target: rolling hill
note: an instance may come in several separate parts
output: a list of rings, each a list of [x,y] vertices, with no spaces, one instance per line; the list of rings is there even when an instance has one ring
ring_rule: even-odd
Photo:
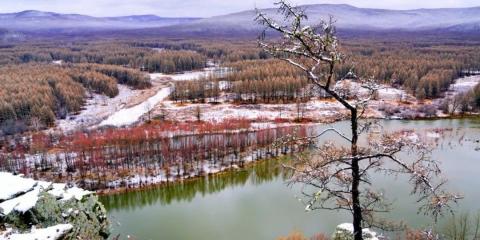
[[[480,7],[468,8],[432,9],[402,10],[371,9],[365,8],[359,8],[343,4],[317,4],[315,5],[305,5],[300,7],[305,9],[309,18],[307,24],[315,25],[319,23],[321,19],[327,19],[332,15],[336,20],[336,24],[339,29],[350,30],[380,31],[385,30],[420,31],[433,30],[440,29],[444,30],[469,31],[473,29],[477,29],[480,22]],[[243,32],[258,31],[263,28],[253,21],[256,15],[255,10],[242,12],[202,19],[183,24],[173,27],[167,27],[161,28],[161,31],[168,32],[194,32],[201,33],[210,32],[214,33],[223,32]],[[281,19],[278,15],[276,9],[264,9],[260,11],[267,13],[274,18]]]
[[[162,27],[171,25],[182,24],[197,20],[199,18],[166,18],[153,15],[138,15],[115,17],[95,17],[77,14],[63,14],[51,12],[46,12],[30,10],[14,13],[0,14],[0,28],[12,30],[29,31],[36,31],[56,29],[113,29],[133,29],[153,27]]]
[[[138,15],[114,17],[97,17],[75,14],[64,14],[29,10],[16,13],[0,14],[0,28],[20,32],[59,32],[81,34],[87,34],[93,31],[111,34],[178,36],[236,36],[257,34],[264,28],[253,22],[257,12],[253,10],[206,18],[165,18],[153,15]],[[336,27],[341,30],[359,32],[364,31],[396,31],[407,32],[442,31],[459,32],[471,34],[480,33],[480,7],[462,8],[396,10],[361,8],[343,4],[315,4],[299,6],[305,9],[309,18],[306,24],[314,25],[319,23],[321,19],[327,19],[332,15],[336,20]],[[275,9],[261,9],[274,18],[281,19]]]

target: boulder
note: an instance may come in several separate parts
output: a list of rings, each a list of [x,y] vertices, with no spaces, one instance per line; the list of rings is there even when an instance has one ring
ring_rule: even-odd
[[[0,188],[3,194],[0,194],[0,239],[90,239],[94,240],[99,239],[107,239],[109,235],[109,224],[105,209],[94,193],[75,187],[70,187],[65,184],[61,184],[37,181],[8,173],[0,172]]]

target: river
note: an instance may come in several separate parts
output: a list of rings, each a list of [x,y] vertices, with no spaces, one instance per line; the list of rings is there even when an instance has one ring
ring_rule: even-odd
[[[261,240],[273,239],[285,235],[294,230],[302,231],[308,236],[321,232],[331,234],[336,225],[350,221],[350,217],[347,213],[326,211],[305,212],[305,206],[295,197],[300,194],[298,187],[290,187],[286,185],[279,162],[284,160],[275,159],[261,162],[254,166],[233,172],[196,180],[177,183],[151,189],[101,197],[110,215],[114,235],[121,234],[122,239],[140,239],[144,240],[155,239],[228,239],[232,240],[257,239]],[[480,195],[478,175],[480,168],[480,144],[472,140],[480,140],[480,118],[422,121],[381,121],[385,130],[390,130],[407,128],[411,129],[454,128],[448,138],[434,151],[433,156],[442,162],[441,166],[449,181],[447,187],[452,191],[462,193],[465,197],[455,209],[459,212],[468,212],[473,213],[480,209],[478,202]],[[372,177],[376,188],[385,190],[388,198],[394,201],[393,210],[388,217],[397,220],[404,220],[411,226],[420,228],[433,223],[430,218],[417,214],[417,206],[414,198],[408,195],[411,189],[403,177],[394,178],[390,176],[376,174]],[[347,130],[348,123],[336,123],[336,127]],[[439,226],[446,220],[441,219]],[[466,139],[459,143],[460,138]]]

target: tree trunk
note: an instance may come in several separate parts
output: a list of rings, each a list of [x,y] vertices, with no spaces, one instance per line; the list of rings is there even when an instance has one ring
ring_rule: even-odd
[[[359,189],[360,179],[359,160],[357,159],[358,151],[357,147],[358,137],[358,127],[357,110],[352,108],[351,113],[351,119],[352,141],[351,145],[352,163],[352,187],[351,191],[352,195],[353,213],[354,240],[363,240],[362,233],[362,210],[360,204],[360,194]]]

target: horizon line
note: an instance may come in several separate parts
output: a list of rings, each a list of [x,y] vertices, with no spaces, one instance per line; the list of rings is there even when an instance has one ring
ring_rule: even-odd
[[[0,14],[16,14],[24,12],[33,11],[47,13],[59,14],[64,15],[78,15],[99,18],[113,18],[118,17],[141,16],[154,16],[164,18],[199,18],[197,19],[208,18],[232,14],[250,11],[256,10],[252,8],[253,9],[248,9],[232,12],[204,17],[192,16],[163,16],[152,13],[138,14],[125,15],[105,16],[84,14],[76,12],[59,12],[42,10],[34,9],[27,9],[15,12],[0,12]],[[337,4],[333,3],[320,3],[318,4],[306,4],[296,5],[296,7],[303,7],[323,5],[338,6],[347,6],[359,9],[379,10],[396,11],[405,11],[428,10],[436,10],[459,9],[467,9],[480,8],[480,5],[476,6],[466,7],[450,7],[428,8],[414,8],[404,9],[382,8],[362,7],[358,7],[351,4],[341,3]],[[268,7],[266,8],[260,8],[263,9],[275,9],[275,7]]]

